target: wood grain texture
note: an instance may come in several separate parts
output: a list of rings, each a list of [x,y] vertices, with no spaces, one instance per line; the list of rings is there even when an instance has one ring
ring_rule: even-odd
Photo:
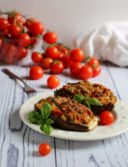
[[[83,142],[63,140],[48,137],[40,134],[32,130],[22,123],[19,117],[19,109],[23,102],[35,94],[28,95],[22,91],[22,83],[14,81],[10,79],[0,71],[0,167],[58,167],[128,167],[128,133],[125,133],[119,136],[110,139],[99,141],[87,142]],[[92,82],[97,82],[103,84],[112,89],[116,96],[122,100],[126,103],[128,103],[128,74],[128,68],[120,68],[106,64],[102,66],[102,74],[98,77],[91,79]],[[45,157],[41,157],[37,154],[38,146],[40,142],[49,142],[53,148],[52,153]],[[42,79],[37,81],[31,81],[27,79],[27,83],[40,91],[52,91],[46,88],[46,82],[48,74]],[[28,73],[28,69],[26,66],[22,67],[16,66],[9,66],[8,68],[17,74],[25,78]],[[68,71],[65,71],[64,76],[59,76],[61,80],[61,85],[70,82],[76,82],[76,80],[69,77]],[[0,66],[0,69],[4,68],[6,66]]]

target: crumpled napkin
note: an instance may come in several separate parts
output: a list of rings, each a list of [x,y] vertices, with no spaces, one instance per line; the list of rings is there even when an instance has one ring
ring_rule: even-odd
[[[91,57],[94,56],[102,60],[106,60],[111,62],[119,66],[128,66],[128,22],[114,22],[112,23],[108,23],[97,28],[90,32],[86,33],[76,41],[76,45],[85,51],[86,55]]]

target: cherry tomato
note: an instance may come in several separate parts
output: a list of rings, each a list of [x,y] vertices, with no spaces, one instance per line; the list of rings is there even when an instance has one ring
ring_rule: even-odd
[[[80,79],[86,80],[92,77],[93,75],[93,71],[92,67],[88,65],[84,65],[81,69],[79,73]]]
[[[101,72],[101,66],[96,66],[98,67],[93,68],[93,77],[94,77],[98,76]]]
[[[57,76],[53,75],[52,75],[48,78],[47,83],[48,87],[52,89],[53,89],[59,86],[60,82],[60,81]]]
[[[43,59],[41,62],[42,67],[45,69],[50,69],[51,64],[53,61],[54,60],[48,57],[44,58]]]
[[[0,30],[4,30],[4,29],[8,28],[9,23],[8,23],[7,19],[0,17]]]
[[[31,39],[31,45],[34,45],[37,41],[37,39],[33,37]]]
[[[18,49],[19,59],[22,59],[26,57],[28,52],[28,50],[27,49],[23,47],[19,47]]]
[[[20,13],[16,12],[12,12],[8,15],[8,19],[7,17],[9,23],[12,24],[17,23],[19,25],[23,25],[24,22],[23,17]]]
[[[36,63],[40,63],[42,60],[42,54],[38,52],[33,52],[31,57],[33,62]]]
[[[59,55],[59,50],[54,46],[50,46],[52,47],[48,47],[46,50],[46,56],[49,57],[53,59],[57,59]]]
[[[98,65],[99,67],[99,63],[100,64],[98,59],[94,57],[95,58],[91,58],[88,62],[88,66],[89,65],[93,68],[97,67]]]
[[[5,53],[4,62],[8,64],[12,64],[15,63],[16,59],[17,61],[17,46],[16,48],[13,44],[7,43],[9,44],[4,44],[6,45],[6,49]]]
[[[39,22],[35,21],[37,22],[34,22],[29,25],[29,29],[30,33],[31,33],[35,36],[39,35],[43,33],[44,29],[43,25]]]
[[[18,37],[21,33],[22,30],[18,25],[12,24],[9,26],[9,33],[10,33],[12,37]]]
[[[66,55],[68,56],[63,56],[61,60],[62,60],[63,63],[65,68],[69,68],[72,62],[70,56]]]
[[[32,23],[37,21],[35,18],[31,17],[25,20],[27,21],[24,22],[24,26],[26,26],[29,30],[29,27]]]
[[[47,143],[43,143],[39,145],[39,154],[43,156],[44,156],[48,155],[51,151],[52,150],[51,146]]]
[[[79,72],[82,67],[82,64],[78,62],[72,62],[70,66],[70,69],[71,75],[77,77],[75,76],[79,76]]]
[[[19,45],[25,47],[29,46],[31,44],[31,40],[30,36],[26,33],[24,33],[20,35],[18,41],[19,41]]]
[[[113,112],[107,111],[103,111],[100,115],[100,124],[103,125],[108,125],[112,123],[113,123],[114,119],[115,119],[113,114],[111,113]]]
[[[71,60],[76,62],[80,62],[83,61],[85,56],[84,57],[84,52],[79,48],[75,48],[77,49],[72,50],[70,54]]]
[[[62,62],[58,60],[55,61],[54,60],[50,67],[51,73],[55,74],[59,74],[63,72],[64,68],[64,66]]]
[[[51,44],[57,42],[57,35],[53,32],[48,32],[43,36],[43,40],[49,44]]]
[[[29,73],[29,77],[34,80],[37,80],[43,77],[44,73],[43,69],[39,66],[33,66],[32,68],[31,66]]]

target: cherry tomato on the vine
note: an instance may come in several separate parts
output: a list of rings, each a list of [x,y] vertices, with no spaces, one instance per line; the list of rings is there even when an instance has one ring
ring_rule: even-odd
[[[11,24],[9,27],[9,33],[10,33],[12,37],[18,37],[21,33],[22,30],[20,26],[19,28],[19,26],[15,24]]]
[[[57,37],[56,33],[52,32],[48,32],[44,34],[43,39],[43,40],[49,44],[51,44],[57,42]]]
[[[8,20],[2,17],[0,17],[0,30],[6,30],[4,29],[8,28],[9,25]]]
[[[88,65],[85,65],[80,69],[79,74],[80,79],[86,80],[92,77],[93,75],[93,71],[92,67]]]
[[[82,64],[78,62],[72,62],[70,66],[70,71],[72,76],[78,77],[79,75],[80,69],[82,68]]]
[[[44,28],[42,24],[43,23],[41,23],[37,21],[35,22],[34,22],[29,25],[29,29],[30,33],[34,35],[35,36],[42,34],[44,30]]]
[[[29,73],[29,77],[34,80],[37,80],[43,77],[44,73],[43,69],[39,66],[33,66],[32,68],[31,66]]]
[[[37,52],[33,52],[31,58],[34,63],[41,63],[41,62],[43,58],[41,53]]]
[[[72,62],[70,56],[66,55],[64,56],[63,56],[61,60],[63,63],[65,68],[69,68]]]
[[[24,21],[23,17],[20,13],[16,12],[12,12],[8,15],[8,19],[7,17],[9,23],[11,24],[15,24],[15,23],[19,25],[23,25]]]
[[[54,46],[50,46],[52,47],[48,47],[45,52],[46,52],[46,56],[52,58],[53,59],[57,59],[59,54],[59,50]]]
[[[18,53],[19,57],[18,59],[22,59],[27,56],[28,50],[27,49],[23,47],[19,47],[18,49]]]
[[[58,60],[57,60],[53,61],[53,62],[50,67],[51,73],[54,74],[59,74],[63,72],[64,68],[64,66],[62,62]]]
[[[79,62],[83,61],[85,56],[84,57],[84,52],[79,48],[75,48],[77,49],[73,49],[70,54],[71,60],[77,62]]]
[[[44,58],[43,58],[41,62],[42,67],[45,69],[50,69],[51,64],[53,61],[53,59],[48,57]]]
[[[52,89],[53,89],[59,86],[60,82],[60,81],[56,75],[52,75],[48,78],[47,83],[48,87]]]
[[[39,150],[38,148],[39,153],[41,156],[45,156],[49,154],[50,153],[52,149],[50,145],[47,143],[43,143],[39,145]]]
[[[101,72],[101,66],[96,66],[98,67],[94,67],[93,70],[93,77],[94,77],[98,76]]]
[[[92,58],[91,57],[87,64],[91,66],[93,68],[94,68],[100,65],[99,60],[95,57]]]
[[[31,44],[31,40],[30,36],[26,33],[24,33],[20,35],[18,39],[19,45],[25,47],[29,46]]]
[[[108,125],[112,123],[113,123],[115,118],[113,113],[109,111],[103,111],[100,115],[100,124],[103,125]]]

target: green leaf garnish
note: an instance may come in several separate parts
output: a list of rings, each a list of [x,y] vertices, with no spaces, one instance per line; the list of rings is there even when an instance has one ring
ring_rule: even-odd
[[[52,124],[55,122],[50,118],[50,115],[52,110],[52,106],[48,103],[44,103],[40,110],[31,112],[28,114],[28,119],[31,123],[35,124],[40,125],[40,128],[44,133],[49,135],[52,131],[53,129],[51,125]]]
[[[83,95],[76,94],[74,97],[75,100],[81,103],[85,98]]]
[[[52,131],[53,129],[51,125],[47,124],[42,124],[40,128],[44,133],[49,135]]]
[[[50,104],[49,103],[45,103],[41,108],[41,113],[43,121],[44,120],[48,118],[50,116],[52,108]]]
[[[86,95],[83,96],[83,95],[76,94],[74,97],[74,99],[80,103],[84,104],[85,105],[90,109],[91,109],[91,105],[102,106],[103,105],[100,101],[95,98],[92,98]]]
[[[88,102],[92,105],[101,106],[103,105],[100,101],[95,98],[88,98]]]

